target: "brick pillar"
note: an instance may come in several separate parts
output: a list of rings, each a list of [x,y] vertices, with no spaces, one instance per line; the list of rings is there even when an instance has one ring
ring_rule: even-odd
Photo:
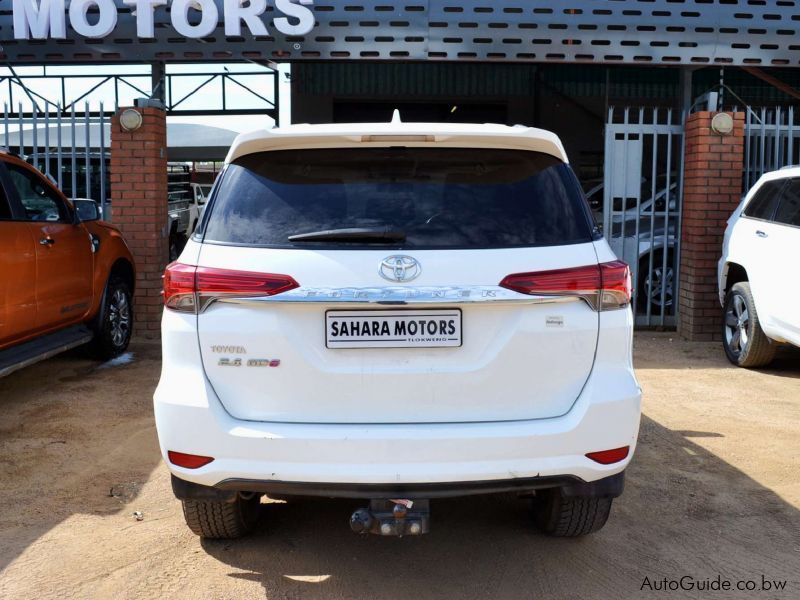
[[[681,337],[693,341],[719,340],[721,336],[721,310],[718,299],[716,269],[727,219],[739,203],[742,191],[742,178],[744,143],[744,113],[733,114],[734,128],[730,135],[720,135],[711,130],[711,121],[716,113],[700,112],[689,116],[686,125],[682,227],[680,258],[680,286],[678,331]]]
[[[119,117],[124,108],[119,109],[111,124],[110,172],[113,223],[120,228],[136,260],[137,276],[134,304],[135,316],[135,334],[152,340],[160,337],[160,319],[163,305],[160,295],[162,284],[161,278],[168,258],[168,237],[166,113],[157,107],[136,108],[144,118],[141,127],[133,131],[126,131],[120,126]]]

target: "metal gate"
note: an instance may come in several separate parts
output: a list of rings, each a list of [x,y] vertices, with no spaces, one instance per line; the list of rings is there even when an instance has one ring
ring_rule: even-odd
[[[604,234],[617,256],[631,266],[634,291],[633,308],[636,326],[676,326],[678,272],[680,256],[680,228],[682,203],[683,147],[685,114],[665,109],[618,109],[610,108],[606,124],[603,205],[602,221]]]
[[[110,114],[105,114],[102,102],[96,111],[92,111],[89,103],[84,104],[82,112],[77,112],[74,104],[67,110],[63,110],[59,104],[51,108],[47,103],[44,109],[24,112],[22,103],[15,112],[6,102],[3,114],[0,135],[0,146],[19,156],[47,175],[64,193],[68,198],[87,198],[96,201],[105,220],[111,221],[111,211],[109,203],[109,166]]]
[[[773,109],[745,107],[745,150],[743,175],[743,192],[746,193],[764,173],[797,163],[800,159],[800,124],[796,124],[794,107],[785,108],[777,107]]]

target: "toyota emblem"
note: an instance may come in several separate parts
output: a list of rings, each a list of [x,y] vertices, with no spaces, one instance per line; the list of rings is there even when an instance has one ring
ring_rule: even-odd
[[[403,255],[396,255],[385,258],[380,264],[379,273],[386,280],[397,282],[407,282],[416,279],[421,273],[421,267],[417,260],[412,257]]]

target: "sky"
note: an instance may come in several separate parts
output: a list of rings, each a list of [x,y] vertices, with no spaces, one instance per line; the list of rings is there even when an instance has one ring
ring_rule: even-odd
[[[149,93],[151,85],[148,65],[127,65],[16,67],[15,71],[29,89],[57,103],[61,97],[61,80],[53,75],[73,75],[77,77],[65,79],[65,95],[68,103],[102,82],[106,74],[125,74],[131,84]],[[173,103],[185,96],[216,73],[238,74],[235,79],[271,101],[274,95],[272,78],[263,76],[269,69],[253,63],[211,63],[213,64],[167,65],[167,73],[177,75],[171,80]],[[232,116],[169,117],[170,122],[196,123],[229,129],[239,132],[273,126],[273,121],[265,115]],[[221,108],[221,79],[218,77],[181,103],[178,108],[204,110]],[[227,108],[263,108],[264,102],[230,80],[226,86]],[[290,84],[291,65],[279,65],[280,116],[284,124],[291,123]],[[0,108],[13,101],[15,111],[20,101],[24,112],[31,111],[32,103],[19,85],[14,85],[10,96],[8,83],[4,79],[0,87]],[[113,79],[102,84],[87,97],[91,110],[98,110],[100,102],[104,102],[104,110],[114,107]],[[130,106],[142,93],[122,83],[119,88],[120,104]],[[12,76],[8,67],[0,67],[0,76]],[[81,111],[84,105],[82,100],[76,110]]]

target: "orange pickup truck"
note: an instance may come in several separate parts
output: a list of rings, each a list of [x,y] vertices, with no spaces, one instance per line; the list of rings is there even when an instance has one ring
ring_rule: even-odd
[[[89,343],[97,358],[109,359],[124,352],[130,340],[133,323],[132,297],[135,283],[134,260],[119,230],[100,220],[96,204],[90,200],[69,201],[42,173],[14,155],[0,151],[0,376],[76,346]]]

